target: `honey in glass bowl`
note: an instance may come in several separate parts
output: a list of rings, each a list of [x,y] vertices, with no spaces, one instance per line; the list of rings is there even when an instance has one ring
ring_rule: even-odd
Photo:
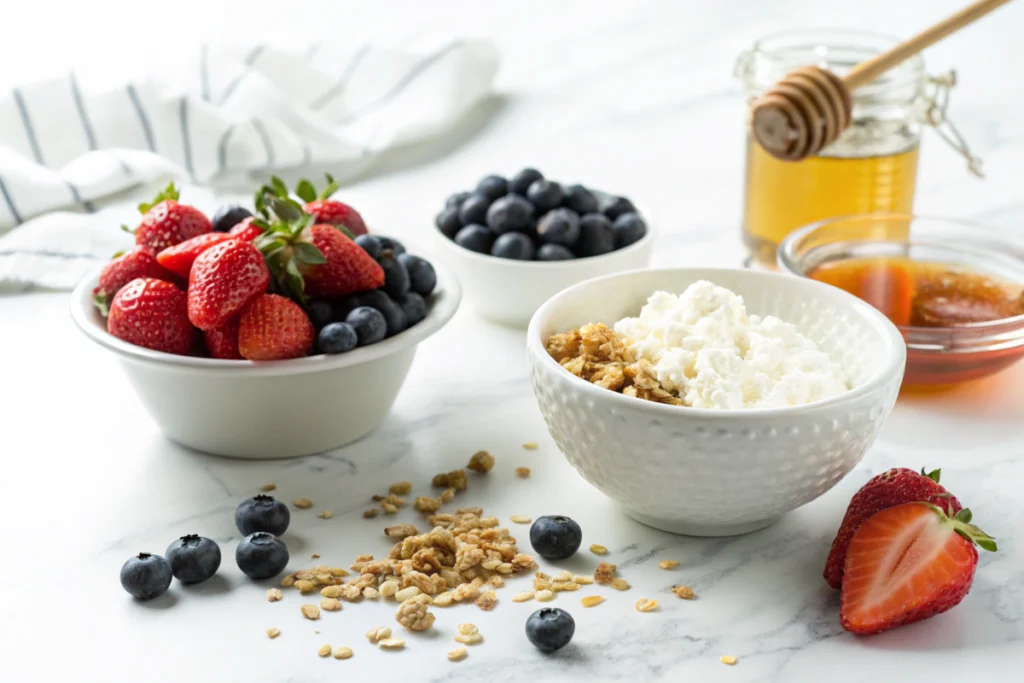
[[[912,386],[955,384],[993,374],[1024,357],[1024,246],[998,238],[980,226],[956,221],[892,214],[832,218],[794,232],[780,245],[778,263],[781,269],[844,289],[878,308],[900,329],[907,343],[908,353],[904,385]]]

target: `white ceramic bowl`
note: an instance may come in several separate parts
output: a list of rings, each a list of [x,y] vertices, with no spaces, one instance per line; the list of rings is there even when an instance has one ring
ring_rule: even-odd
[[[582,283],[554,296],[532,318],[527,337],[533,387],[550,432],[562,452],[584,478],[614,500],[638,521],[667,531],[702,536],[736,535],[761,528],[828,491],[862,459],[894,405],[903,375],[906,355],[904,342],[894,325],[870,305],[839,289],[812,280],[749,270],[682,268],[623,273]],[[637,314],[649,295],[658,289],[679,293],[692,283],[703,278],[741,294],[750,313],[775,316],[792,323],[843,367],[853,381],[853,388],[841,396],[808,405],[781,409],[707,410],[657,404],[603,389],[570,374],[547,354],[544,341],[551,335],[597,321],[610,326],[620,318]]]
[[[169,438],[188,447],[213,454],[252,459],[292,457],[326,451],[350,443],[375,429],[388,413],[411,366],[418,343],[440,330],[454,314],[461,299],[460,285],[447,269],[434,261],[438,284],[430,299],[427,318],[404,332],[380,343],[333,356],[321,355],[292,360],[263,362],[236,361],[180,356],[154,351],[119,340],[106,332],[104,321],[91,302],[91,292],[98,278],[98,270],[82,280],[72,295],[71,310],[74,321],[91,340],[116,354],[145,408]]]
[[[515,327],[526,328],[532,316],[543,303],[563,289],[592,278],[645,267],[651,262],[655,231],[646,211],[640,210],[648,228],[645,236],[634,244],[601,256],[554,262],[520,261],[484,255],[459,246],[434,227],[437,249],[465,286],[467,301],[478,314],[491,321]]]

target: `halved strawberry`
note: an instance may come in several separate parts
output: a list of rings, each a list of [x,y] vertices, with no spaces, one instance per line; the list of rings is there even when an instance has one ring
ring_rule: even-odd
[[[262,235],[268,226],[263,220],[251,216],[244,219],[232,228],[229,234],[234,237],[243,241],[252,242]]]
[[[107,331],[117,338],[136,345],[159,351],[181,355],[188,355],[192,348],[196,332],[188,319],[185,293],[174,285],[164,281],[150,278],[138,278],[130,282],[118,291],[111,303],[107,324]]]
[[[845,559],[848,545],[856,530],[864,520],[884,509],[905,503],[918,501],[929,502],[939,506],[949,515],[955,515],[962,507],[959,501],[939,484],[941,469],[926,473],[924,469],[919,473],[907,468],[894,468],[872,478],[851,499],[839,529],[833,541],[824,570],[824,578],[831,587],[838,589],[842,586]]]
[[[233,317],[221,326],[206,330],[203,334],[206,349],[211,358],[220,359],[242,360],[244,358],[239,351],[238,337],[239,333],[239,317]]]
[[[203,251],[217,244],[235,238],[229,234],[212,232],[196,236],[176,245],[167,248],[157,254],[156,259],[159,264],[183,278],[187,280],[194,261]]]
[[[235,239],[230,239],[202,252],[195,260],[190,272],[188,292],[188,315],[193,324],[204,331],[219,327],[238,314],[249,301],[266,290],[270,282],[270,274],[262,255],[252,244]]]
[[[315,328],[304,310],[291,299],[276,294],[263,294],[252,300],[243,310],[239,324],[238,345],[241,355],[250,360],[256,361],[289,359],[308,355],[314,346]]]
[[[295,193],[305,203],[302,207],[304,212],[313,216],[316,223],[345,227],[354,236],[367,234],[368,230],[364,221],[359,212],[349,205],[330,198],[341,186],[330,174],[325,174],[328,185],[318,194],[314,185],[308,180],[300,180],[296,186]],[[264,189],[280,199],[289,199],[288,188],[280,178],[272,177],[270,186]],[[256,208],[264,213],[262,203],[257,199]]]
[[[97,285],[92,291],[94,303],[104,316],[108,314],[110,302],[120,289],[136,278],[150,278],[172,282],[176,279],[174,274],[161,265],[148,249],[136,247],[131,250],[116,257],[101,270]]]
[[[946,611],[957,605],[969,593],[978,561],[977,545],[989,551],[996,551],[996,541],[972,524],[970,510],[964,509],[951,518],[936,505],[917,502],[888,508],[872,516],[859,527],[849,545],[845,564],[840,606],[840,620],[844,629],[860,635],[872,634],[924,619]]]
[[[198,208],[178,203],[179,193],[172,181],[151,203],[142,203],[138,207],[143,216],[139,226],[133,231],[124,226],[121,227],[135,235],[136,244],[150,250],[154,255],[167,248],[178,244],[198,235],[212,232],[212,223]]]

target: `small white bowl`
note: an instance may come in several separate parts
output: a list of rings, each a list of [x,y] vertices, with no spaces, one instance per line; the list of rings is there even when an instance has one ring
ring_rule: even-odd
[[[188,447],[213,454],[250,459],[268,459],[300,456],[331,450],[355,441],[375,429],[388,413],[412,364],[417,344],[441,329],[456,312],[462,294],[458,282],[446,268],[434,262],[438,284],[428,303],[428,315],[423,321],[385,341],[338,355],[320,355],[285,361],[252,362],[181,356],[154,351],[119,340],[106,331],[104,320],[93,306],[91,292],[98,278],[99,269],[82,280],[72,294],[71,311],[74,321],[90,340],[115,353],[145,408],[169,438]]]
[[[655,232],[646,212],[640,210],[648,228],[646,234],[636,243],[604,255],[563,261],[520,261],[481,254],[461,247],[433,227],[439,250],[465,286],[467,301],[477,313],[488,320],[513,327],[526,328],[532,316],[542,304],[561,290],[586,280],[614,273],[646,267],[651,261]]]
[[[842,290],[814,281],[773,273],[745,270],[680,268],[623,273],[582,283],[552,297],[532,318],[527,337],[532,384],[551,435],[570,463],[589,482],[624,507],[627,514],[648,525],[670,532],[701,536],[727,536],[758,530],[828,491],[863,458],[895,404],[906,360],[905,344],[896,327],[874,308]],[[649,295],[660,289],[678,294],[695,281],[705,279],[742,295],[750,313],[775,316],[792,323],[841,365],[853,382],[853,388],[840,396],[808,405],[777,409],[711,410],[657,404],[597,387],[567,372],[545,351],[547,337],[596,321],[610,326],[623,317],[637,315]]]

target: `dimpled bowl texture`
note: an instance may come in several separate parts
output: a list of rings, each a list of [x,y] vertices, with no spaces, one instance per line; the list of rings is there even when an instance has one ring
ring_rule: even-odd
[[[418,343],[441,329],[455,313],[462,293],[458,283],[448,270],[434,262],[438,283],[430,300],[427,318],[404,332],[379,343],[334,356],[321,355],[282,361],[250,362],[179,356],[150,350],[121,341],[106,332],[105,323],[91,302],[91,292],[98,278],[99,270],[84,278],[71,296],[72,318],[88,338],[117,355],[129,381],[149,414],[169,438],[192,449],[219,455],[251,459],[267,459],[299,456],[326,451],[351,443],[375,429],[387,415],[410,369]]]
[[[620,272],[646,267],[651,261],[655,233],[646,211],[642,213],[648,229],[643,238],[633,244],[604,255],[563,261],[522,261],[485,255],[463,248],[435,229],[438,250],[466,288],[467,301],[473,310],[486,319],[507,326],[525,329],[538,308],[551,297],[566,288],[589,279]]]
[[[894,405],[905,367],[905,346],[897,329],[875,309],[844,291],[813,281],[772,273],[741,270],[682,268],[628,272],[585,282],[556,295],[537,312],[530,324],[527,341],[533,388],[552,437],[575,470],[640,522],[666,531],[699,536],[728,536],[758,530],[828,491],[864,457]],[[547,337],[596,321],[611,326],[620,318],[638,315],[648,296],[659,289],[679,294],[697,280],[708,280],[742,295],[749,314],[774,315],[795,325],[846,371],[853,388],[841,396],[808,405],[777,409],[713,410],[664,405],[626,396],[591,384],[567,372],[545,351]]]

